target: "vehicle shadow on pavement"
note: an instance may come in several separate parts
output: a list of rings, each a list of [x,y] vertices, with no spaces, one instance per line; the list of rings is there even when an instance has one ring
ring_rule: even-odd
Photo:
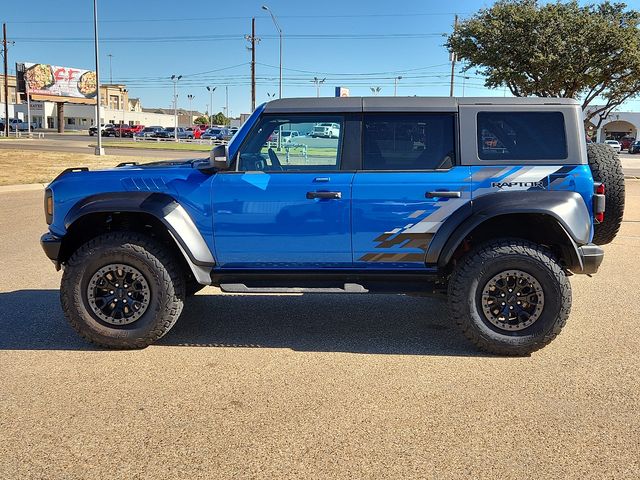
[[[342,352],[370,354],[446,355],[463,356],[491,356],[474,349],[448,319],[446,305],[444,299],[395,295],[206,295],[201,294],[187,300],[183,313],[174,328],[156,344],[167,346],[271,348],[286,348],[299,351]],[[20,290],[0,294],[0,350],[101,350],[80,338],[67,323],[60,308],[58,290]]]

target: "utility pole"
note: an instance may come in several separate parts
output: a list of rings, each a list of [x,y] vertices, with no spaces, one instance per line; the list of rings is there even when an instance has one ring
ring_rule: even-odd
[[[450,97],[454,97],[454,84],[455,66],[457,54],[453,51],[451,51],[450,54],[451,67],[450,88]],[[454,33],[457,28],[458,24],[458,15],[456,14],[454,18]]]
[[[113,55],[112,54],[108,54],[109,60],[109,68],[110,80],[110,84],[113,84],[112,75],[112,59]]]
[[[255,36],[255,16],[252,19],[251,35],[245,35],[245,39],[250,42],[250,46],[246,47],[251,51],[251,110],[254,111],[256,102],[256,94],[255,71],[255,52],[256,44],[261,40]]]
[[[225,112],[226,110],[225,116],[226,118],[225,125],[228,124],[230,125],[229,110],[229,104],[228,89],[228,85],[226,87],[225,85],[226,103]]]
[[[5,108],[5,135],[8,139],[9,135],[9,106],[8,71],[8,57],[7,42],[6,23],[3,23],[3,47],[4,69],[4,86]],[[16,94],[17,92],[17,85],[16,87]]]

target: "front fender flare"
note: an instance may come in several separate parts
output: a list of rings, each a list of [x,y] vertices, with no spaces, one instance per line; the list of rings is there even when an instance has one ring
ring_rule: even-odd
[[[67,229],[80,218],[92,213],[123,212],[137,212],[150,214],[164,224],[178,246],[199,283],[210,284],[210,273],[215,264],[214,258],[199,230],[185,209],[172,197],[166,193],[134,192],[113,192],[111,193],[102,193],[85,198],[73,206],[67,214],[64,221],[65,229]]]

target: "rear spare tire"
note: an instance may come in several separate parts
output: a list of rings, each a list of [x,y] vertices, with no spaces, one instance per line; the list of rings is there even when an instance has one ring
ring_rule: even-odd
[[[594,181],[603,183],[605,187],[605,214],[603,223],[594,224],[594,234],[593,243],[601,245],[610,243],[616,236],[621,225],[624,211],[625,193],[624,175],[618,155],[612,148],[605,144],[587,144],[588,161]]]

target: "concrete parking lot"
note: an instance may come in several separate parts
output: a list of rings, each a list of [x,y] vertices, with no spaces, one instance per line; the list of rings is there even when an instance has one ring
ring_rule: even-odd
[[[627,182],[627,209],[621,233],[614,243],[605,247],[607,257],[597,276],[572,276],[574,304],[566,329],[552,344],[528,358],[500,358],[482,354],[467,344],[447,318],[443,300],[390,295],[372,296],[224,295],[209,287],[190,301],[176,327],[157,344],[141,351],[105,351],[88,346],[67,326],[58,303],[59,275],[41,251],[37,241],[44,228],[41,191],[0,193],[0,241],[2,245],[0,282],[0,478],[129,478],[499,478],[503,479],[580,478],[640,478],[640,357],[639,286],[640,228],[640,180]]]

